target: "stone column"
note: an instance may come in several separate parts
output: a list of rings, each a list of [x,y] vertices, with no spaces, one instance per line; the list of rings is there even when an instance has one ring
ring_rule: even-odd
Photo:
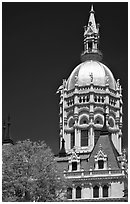
[[[68,149],[68,143],[67,136],[66,132],[64,132],[64,136],[65,144],[65,150]]]
[[[76,189],[74,184],[72,187],[72,199],[74,200],[76,197]]]
[[[77,170],[80,171],[80,160],[78,160],[77,163]]]
[[[88,40],[86,43],[86,48],[88,51]]]
[[[69,171],[72,171],[72,163],[73,162],[69,161]]]
[[[90,188],[90,198],[93,198],[93,188],[92,183],[89,184]]]
[[[75,123],[74,129],[75,127],[74,131],[75,135],[75,145],[73,145],[77,147],[78,145],[77,134],[77,130],[76,125]],[[76,121],[74,122],[76,123]]]
[[[68,145],[68,149],[69,151],[71,147],[70,142],[71,141],[70,137],[71,137],[70,133],[67,133],[67,137]]]
[[[95,168],[97,171],[98,167],[98,160],[96,158],[95,163]]]
[[[105,101],[108,106],[109,102],[109,95],[106,95],[105,100]]]
[[[111,197],[111,184],[109,184],[108,193],[108,197]]]
[[[78,133],[79,143],[79,147],[81,147],[81,130],[78,129]]]
[[[102,198],[103,197],[102,186],[100,183],[99,190],[99,198]]]
[[[82,182],[81,187],[81,198],[85,198],[84,189],[84,184]]]
[[[92,124],[90,125],[89,134],[89,141],[88,145],[90,146],[94,146],[94,136],[93,125]],[[93,123],[92,119],[91,120],[92,122],[90,122]]]
[[[105,157],[104,162],[104,168],[106,171],[107,167],[107,159]]]

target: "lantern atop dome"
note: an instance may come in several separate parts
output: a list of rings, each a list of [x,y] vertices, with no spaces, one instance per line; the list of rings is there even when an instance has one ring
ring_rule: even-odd
[[[89,19],[88,24],[88,26],[84,26],[84,49],[82,54],[81,55],[81,59],[83,62],[87,60],[94,60],[101,61],[102,59],[102,54],[100,50],[99,52],[99,24],[96,24],[94,13],[95,13],[93,8],[93,4],[91,7]]]

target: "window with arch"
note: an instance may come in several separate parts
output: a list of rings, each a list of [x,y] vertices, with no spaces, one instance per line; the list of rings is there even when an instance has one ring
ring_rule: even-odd
[[[111,117],[108,122],[108,123],[110,127],[114,127],[114,121]]]
[[[72,199],[72,188],[70,187],[68,188],[67,189],[67,199]]]
[[[88,146],[88,130],[81,130],[81,147],[86,146]]]
[[[78,186],[76,189],[76,198],[81,198],[81,187]]]
[[[81,126],[83,124],[88,124],[88,118],[83,116],[80,121]]]
[[[98,160],[98,169],[104,169],[104,161],[102,160]]]
[[[99,196],[99,187],[98,186],[94,186],[93,189],[93,196],[94,198],[98,198]]]
[[[71,150],[75,145],[75,135],[74,131],[72,132],[71,133]]]
[[[106,185],[104,185],[103,188],[103,197],[108,197],[108,188],[110,188]]]
[[[91,50],[92,48],[92,41],[89,41],[88,44],[88,49]]]
[[[72,171],[76,171],[77,169],[77,162],[72,162]]]
[[[94,101],[97,102],[97,96],[94,96]]]
[[[98,116],[98,117],[95,118],[95,124],[101,124],[102,126],[103,122],[102,118]]]
[[[69,122],[69,126],[70,128],[73,127],[74,123],[74,119],[72,118],[70,118]]]

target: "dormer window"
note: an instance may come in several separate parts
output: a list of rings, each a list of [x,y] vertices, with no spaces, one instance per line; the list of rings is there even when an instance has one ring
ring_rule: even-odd
[[[99,150],[97,154],[97,155],[94,156],[95,160],[95,166],[94,164],[95,170],[100,169],[107,169],[107,155],[105,154],[104,153],[102,149],[101,143],[99,146]]]
[[[77,162],[72,162],[72,171],[76,171],[77,169]]]
[[[98,169],[104,169],[104,161],[102,160],[98,160]]]
[[[75,149],[76,148],[73,148],[71,154],[69,158],[69,171],[80,171],[80,157],[76,154]]]

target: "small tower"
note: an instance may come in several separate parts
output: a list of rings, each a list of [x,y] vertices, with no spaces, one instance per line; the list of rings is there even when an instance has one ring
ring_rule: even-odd
[[[8,114],[7,128],[7,133],[6,130],[6,125],[4,120],[3,125],[3,132],[2,137],[3,135],[2,142],[3,145],[8,144],[14,144],[13,141],[10,136],[10,128],[11,122],[10,121],[10,117]]]
[[[59,152],[59,157],[65,157],[66,156],[65,145],[65,141],[63,137],[62,140],[62,146]]]

